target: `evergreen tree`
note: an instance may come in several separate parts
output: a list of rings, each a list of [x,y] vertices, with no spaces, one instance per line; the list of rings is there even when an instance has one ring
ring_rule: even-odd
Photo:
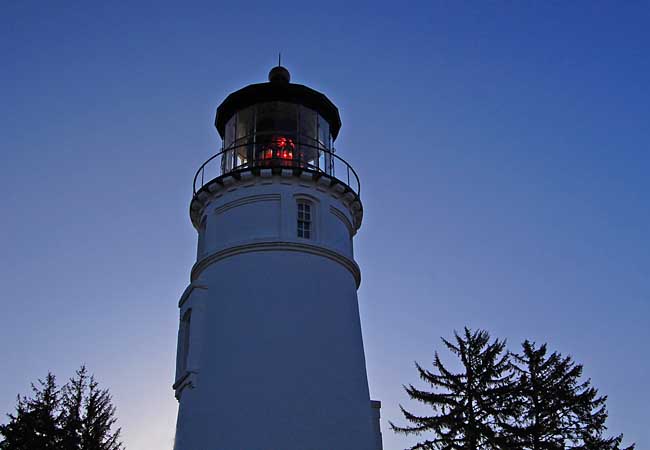
[[[420,416],[409,412],[400,405],[403,415],[413,425],[400,427],[390,423],[393,430],[406,435],[428,433],[432,434],[430,438],[414,446],[410,450],[483,450],[504,448],[504,442],[500,432],[500,424],[513,414],[511,402],[513,385],[509,371],[508,355],[505,351],[505,342],[495,339],[491,344],[488,332],[481,330],[473,332],[466,327],[462,336],[455,332],[455,343],[441,339],[447,349],[459,359],[463,369],[461,373],[453,373],[444,366],[436,351],[433,363],[434,372],[423,369],[417,362],[416,365],[420,378],[432,387],[433,391],[420,390],[411,385],[404,387],[410,398],[431,407],[434,414],[430,416]]]
[[[606,397],[600,396],[589,380],[581,381],[583,366],[574,363],[570,357],[563,357],[555,352],[548,356],[546,344],[536,347],[534,343],[526,341],[522,344],[522,353],[513,355],[513,368],[517,377],[517,396],[518,412],[505,427],[515,448],[535,450],[619,450],[623,435],[611,438],[604,437],[607,412],[605,407]],[[625,450],[633,450],[633,445]]]
[[[104,389],[99,389],[98,384],[92,375],[88,383],[88,392],[84,406],[84,415],[82,419],[81,450],[122,450],[123,446],[119,439],[121,429],[111,431],[117,420],[115,416],[116,410],[111,401],[111,397],[108,390]]]
[[[4,425],[0,425],[0,434],[3,438],[0,442],[0,450],[60,450],[61,433],[58,415],[60,404],[60,394],[53,374],[49,373],[44,380],[38,380],[38,386],[32,384],[33,398],[18,397],[15,414],[8,414],[10,421]]]
[[[63,411],[61,415],[61,424],[63,435],[62,447],[68,450],[78,450],[82,449],[82,443],[81,439],[83,423],[82,423],[85,393],[88,388],[88,377],[86,367],[82,366],[63,388],[62,397],[62,403]]]
[[[115,416],[116,411],[108,390],[100,389],[93,376],[88,375],[83,365],[60,391],[56,387],[54,375],[49,373],[45,381],[39,380],[39,387],[32,386],[34,398],[19,397],[15,414],[9,414],[9,423],[0,426],[0,450],[124,450],[123,444],[119,441],[120,429],[113,430],[117,420]]]

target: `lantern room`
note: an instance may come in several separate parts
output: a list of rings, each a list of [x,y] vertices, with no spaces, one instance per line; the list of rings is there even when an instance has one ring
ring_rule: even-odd
[[[223,150],[221,154],[221,172],[224,173],[252,168],[298,168],[316,170],[331,174],[333,167],[333,150],[332,143],[338,134],[341,124],[338,108],[324,95],[303,85],[290,83],[290,74],[284,67],[279,66],[272,69],[269,75],[269,82],[250,85],[229,95],[217,110],[215,125],[223,141]]]
[[[349,204],[353,204],[355,224],[361,224],[362,206],[360,200],[360,181],[355,169],[336,153],[333,146],[342,125],[338,109],[324,94],[303,85],[290,82],[290,74],[283,66],[276,66],[269,72],[268,82],[252,84],[230,94],[217,108],[215,124],[223,143],[221,150],[206,160],[198,169],[193,179],[193,199],[189,210],[194,225],[200,227],[201,210],[214,193],[235,181],[255,177],[300,177],[303,181],[310,180],[332,190]]]

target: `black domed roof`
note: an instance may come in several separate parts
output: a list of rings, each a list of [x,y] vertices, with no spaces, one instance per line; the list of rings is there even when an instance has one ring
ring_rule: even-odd
[[[329,123],[332,138],[336,139],[341,126],[341,122],[338,108],[323,94],[306,86],[289,82],[290,78],[289,72],[283,67],[279,66],[272,69],[269,75],[271,81],[264,83],[252,84],[232,93],[218,106],[215,121],[215,125],[222,139],[225,133],[225,126],[229,119],[238,111],[257,103],[273,101],[281,101],[299,104],[315,110]]]

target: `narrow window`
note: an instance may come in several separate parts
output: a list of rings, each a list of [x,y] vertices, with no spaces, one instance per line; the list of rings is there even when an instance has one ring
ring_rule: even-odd
[[[180,370],[181,374],[187,371],[188,366],[189,354],[190,336],[191,314],[191,309],[185,313],[181,322],[181,357],[180,361],[181,365]]]
[[[297,218],[297,236],[300,238],[311,239],[313,234],[312,223],[312,206],[309,202],[305,201],[299,201],[297,204],[298,209]]]
[[[199,226],[198,235],[197,254],[197,258],[201,258],[205,253],[205,247],[206,219],[204,216]]]

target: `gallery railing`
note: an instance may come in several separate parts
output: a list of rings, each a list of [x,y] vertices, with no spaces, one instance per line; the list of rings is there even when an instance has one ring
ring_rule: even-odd
[[[320,173],[333,177],[346,184],[355,194],[360,195],[360,181],[358,175],[348,163],[318,141],[302,136],[300,142],[282,133],[275,133],[259,134],[241,138],[210,158],[202,164],[196,173],[193,184],[194,195],[207,183],[228,173],[236,173],[246,170],[277,169],[295,169]]]

